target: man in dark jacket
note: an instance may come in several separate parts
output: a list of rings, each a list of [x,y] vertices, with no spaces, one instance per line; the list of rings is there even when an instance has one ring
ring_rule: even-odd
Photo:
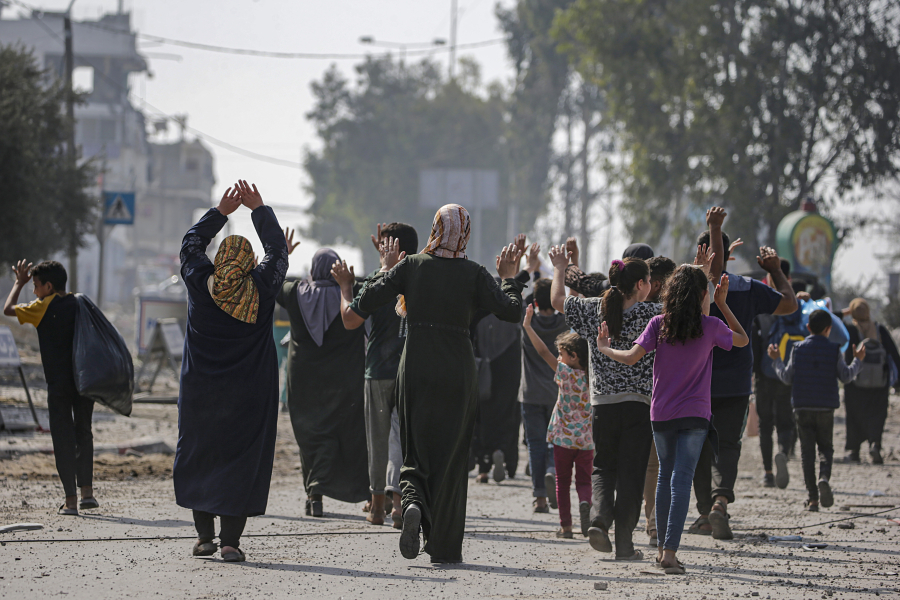
[[[806,505],[808,511],[818,511],[820,502],[826,508],[833,505],[833,495],[829,483],[833,458],[833,432],[834,410],[841,405],[837,380],[847,384],[857,377],[866,353],[865,344],[853,347],[854,359],[851,365],[847,365],[838,345],[828,340],[832,324],[831,314],[823,310],[817,310],[810,314],[807,326],[811,334],[804,340],[794,345],[788,364],[784,364],[775,344],[769,346],[768,355],[774,361],[775,371],[784,383],[792,385],[792,403],[799,432],[804,479],[809,495]],[[820,459],[818,483],[815,476],[815,461],[817,446]]]

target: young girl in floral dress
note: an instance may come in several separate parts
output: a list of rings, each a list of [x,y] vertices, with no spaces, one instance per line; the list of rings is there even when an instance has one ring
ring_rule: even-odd
[[[523,326],[532,343],[539,354],[556,372],[555,379],[559,389],[559,396],[549,424],[547,439],[553,446],[553,454],[556,471],[556,491],[561,528],[557,532],[557,538],[573,538],[570,495],[572,471],[574,465],[576,490],[579,500],[580,523],[582,535],[587,536],[590,525],[591,490],[591,476],[594,448],[592,435],[590,398],[587,372],[584,367],[588,362],[588,346],[586,340],[571,332],[561,334],[555,341],[560,357],[553,355],[531,326],[534,309],[530,304],[527,308]]]

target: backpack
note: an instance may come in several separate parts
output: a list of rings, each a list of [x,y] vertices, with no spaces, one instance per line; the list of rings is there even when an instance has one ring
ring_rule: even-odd
[[[878,331],[878,339],[869,339],[865,340],[866,355],[862,362],[862,366],[854,383],[857,387],[865,389],[881,389],[887,387],[890,383],[893,375],[888,354],[881,341],[879,325],[875,322],[876,331]]]
[[[790,315],[776,317],[775,321],[769,331],[766,343],[766,348],[773,343],[778,350],[783,363],[788,364],[794,344],[805,339],[808,333],[804,325],[801,312],[799,310]],[[762,357],[761,365],[763,374],[772,379],[779,379],[775,370],[773,361],[766,355]]]

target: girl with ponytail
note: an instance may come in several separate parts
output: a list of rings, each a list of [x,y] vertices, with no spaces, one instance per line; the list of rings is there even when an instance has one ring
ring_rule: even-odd
[[[579,298],[572,296],[565,298],[564,311],[568,326],[588,341],[592,431],[595,447],[592,480],[592,505],[588,535],[592,548],[602,552],[611,552],[613,548],[608,531],[615,522],[615,547],[617,560],[639,560],[644,556],[634,548],[632,533],[638,521],[643,497],[643,488],[652,439],[649,410],[652,387],[653,354],[630,366],[621,364],[599,353],[596,342],[596,331],[602,321],[606,321],[611,332],[613,348],[630,349],[651,319],[660,313],[660,305],[644,302],[651,290],[649,266],[640,257],[612,261],[609,271],[610,288],[599,298]],[[555,247],[549,254],[555,270],[553,287],[563,281],[568,259],[562,247]]]

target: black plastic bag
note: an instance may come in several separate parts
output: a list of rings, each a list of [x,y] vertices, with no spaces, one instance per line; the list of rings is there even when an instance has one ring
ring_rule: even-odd
[[[134,386],[134,370],[132,358],[123,338],[93,302],[82,294],[75,294],[77,304],[73,349],[73,363],[77,390],[80,395],[96,401],[125,416],[131,415]]]

